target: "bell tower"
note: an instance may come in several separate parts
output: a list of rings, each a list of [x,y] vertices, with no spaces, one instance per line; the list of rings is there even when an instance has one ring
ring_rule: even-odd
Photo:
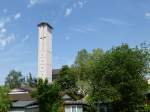
[[[51,27],[48,23],[44,22],[40,22],[42,23],[38,24],[39,35],[38,42],[38,78],[44,79],[42,80],[48,79],[49,83],[53,82],[52,81],[52,29],[53,31],[52,25]]]

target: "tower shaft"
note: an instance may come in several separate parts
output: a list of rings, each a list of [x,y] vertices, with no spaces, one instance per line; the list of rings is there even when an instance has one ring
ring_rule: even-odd
[[[52,82],[52,27],[47,23],[41,23],[38,25],[39,31],[39,37],[38,52],[38,78],[44,79],[42,80],[48,79],[49,82]]]

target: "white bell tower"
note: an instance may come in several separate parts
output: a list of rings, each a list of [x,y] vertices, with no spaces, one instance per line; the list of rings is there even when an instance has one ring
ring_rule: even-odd
[[[38,78],[44,79],[42,80],[48,79],[49,83],[53,82],[52,81],[52,28],[53,30],[52,26],[51,26],[47,23],[45,22],[41,22],[43,23],[38,24],[39,33],[38,50]]]

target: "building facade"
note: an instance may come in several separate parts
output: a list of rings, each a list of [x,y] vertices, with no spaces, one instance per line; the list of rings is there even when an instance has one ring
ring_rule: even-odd
[[[38,25],[39,33],[39,37],[38,41],[39,39],[38,43],[39,41],[38,48],[38,78],[44,79],[42,80],[48,79],[48,80],[51,84],[52,80],[52,29],[53,29],[48,23],[44,22],[43,22]]]

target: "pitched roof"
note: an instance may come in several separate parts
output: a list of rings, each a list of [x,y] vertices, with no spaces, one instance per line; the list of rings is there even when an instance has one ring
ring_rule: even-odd
[[[30,91],[26,89],[20,88],[15,88],[17,89],[12,89],[10,93],[8,93],[9,96],[11,101],[17,101],[21,100],[24,101],[28,100],[32,100],[30,93]]]
[[[32,100],[33,101],[17,101],[12,103],[12,107],[15,108],[19,108],[24,107],[22,108],[29,106],[33,106],[31,105],[37,104],[37,102]]]
[[[29,93],[24,93],[20,94],[9,94],[10,100],[13,101],[27,101],[32,100],[32,99]]]
[[[64,94],[65,95],[61,98],[65,101],[68,100],[73,100],[73,98],[67,94]]]
[[[84,105],[85,104],[83,100],[84,99],[76,100],[74,98],[67,94],[64,94],[62,98],[64,101],[64,105],[75,105],[73,104],[78,105]]]
[[[85,104],[84,101],[80,100],[76,100],[78,101],[64,101],[64,104],[67,105],[84,105]]]

